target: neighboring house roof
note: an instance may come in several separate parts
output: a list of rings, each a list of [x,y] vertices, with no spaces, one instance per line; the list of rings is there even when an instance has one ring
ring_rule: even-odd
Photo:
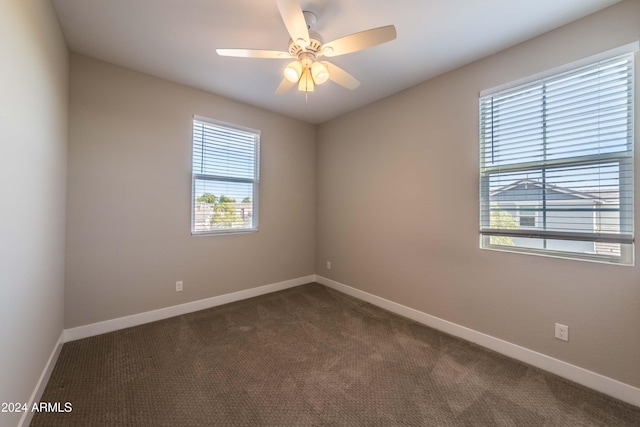
[[[491,199],[494,201],[538,201],[542,200],[542,193],[544,186],[540,181],[532,179],[521,179],[491,192]],[[593,192],[579,191],[568,188],[550,184],[546,184],[546,193],[545,198],[548,200],[588,200],[596,202],[605,202],[610,199],[609,197],[603,198],[602,193],[598,193],[596,189]]]

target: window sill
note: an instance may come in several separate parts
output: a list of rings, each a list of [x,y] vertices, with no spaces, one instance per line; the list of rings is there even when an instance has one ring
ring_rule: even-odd
[[[528,255],[554,258],[575,261],[581,261],[592,262],[602,264],[621,266],[633,267],[635,264],[633,255],[627,259],[624,257],[614,257],[585,255],[574,253],[569,253],[550,251],[538,251],[527,248],[510,247],[497,245],[483,246],[481,244],[480,249],[501,252],[512,253],[522,255]]]
[[[226,230],[213,231],[201,232],[191,232],[191,236],[196,237],[217,236],[224,235],[247,234],[257,233],[259,231],[257,227],[252,229],[248,229]]]

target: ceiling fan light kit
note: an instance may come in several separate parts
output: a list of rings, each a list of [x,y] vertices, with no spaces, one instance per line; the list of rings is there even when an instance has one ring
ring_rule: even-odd
[[[344,70],[326,61],[318,61],[323,56],[330,57],[348,54],[396,39],[396,31],[393,25],[376,28],[353,34],[325,43],[320,35],[310,29],[315,25],[317,18],[314,13],[302,10],[297,0],[276,0],[281,16],[290,36],[289,52],[280,51],[245,49],[216,49],[218,55],[249,58],[295,59],[284,68],[284,77],[275,94],[282,94],[288,92],[297,82],[299,90],[307,93],[315,91],[315,85],[320,85],[330,80],[346,88],[353,90],[359,86],[360,82]]]

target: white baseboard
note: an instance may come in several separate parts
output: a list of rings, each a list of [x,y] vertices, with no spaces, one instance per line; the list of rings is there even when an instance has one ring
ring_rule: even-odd
[[[64,343],[64,331],[63,331],[54,347],[41,375],[31,396],[28,402],[28,406],[29,410],[23,412],[22,416],[18,424],[18,427],[28,426],[31,422],[34,413],[30,409],[33,405],[34,402],[38,402],[40,400],[52,373],[61,351]]]
[[[114,331],[176,316],[193,312],[278,291],[310,283],[315,280],[315,274],[302,277],[218,296],[146,312],[72,328],[64,330],[64,342],[68,342]]]
[[[346,294],[441,331],[474,343],[528,364],[542,369],[633,405],[640,407],[640,388],[635,387],[546,355],[465,327],[419,311],[324,277],[316,275],[316,282]]]

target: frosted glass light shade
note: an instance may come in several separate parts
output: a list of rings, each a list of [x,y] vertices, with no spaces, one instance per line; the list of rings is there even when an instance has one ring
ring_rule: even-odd
[[[309,69],[305,69],[300,79],[298,89],[299,91],[310,92],[314,92],[314,82],[310,72]]]
[[[326,82],[329,78],[329,73],[327,69],[323,64],[319,62],[315,62],[311,68],[311,74],[315,83],[316,84],[320,85]]]
[[[284,70],[284,76],[289,82],[294,83],[298,82],[302,74],[302,66],[299,61],[293,61],[287,65]]]

